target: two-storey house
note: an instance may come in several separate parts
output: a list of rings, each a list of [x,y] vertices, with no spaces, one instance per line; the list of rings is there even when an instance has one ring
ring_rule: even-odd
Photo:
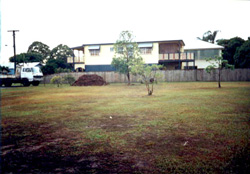
[[[178,69],[195,68],[195,54],[191,52],[184,53],[184,48],[185,44],[184,44],[183,40],[162,40],[160,41],[149,41],[137,42],[141,55],[144,60],[145,64],[160,64],[164,65],[164,69],[172,70],[173,69]],[[72,48],[74,52],[74,57],[68,57],[68,63],[71,63],[76,71],[84,71],[88,72],[105,71],[114,71],[115,69],[111,65],[111,63],[115,53],[114,50],[114,43],[102,43],[98,44],[84,44],[80,46]]]

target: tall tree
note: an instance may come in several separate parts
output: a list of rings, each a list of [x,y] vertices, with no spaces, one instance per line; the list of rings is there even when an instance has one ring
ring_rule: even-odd
[[[249,36],[248,40],[239,47],[238,47],[234,56],[234,57],[236,68],[250,68],[250,38]]]
[[[23,53],[16,55],[16,63],[20,63],[35,62],[43,62],[43,58],[41,54],[39,53],[32,52],[30,53]],[[14,57],[11,57],[9,58],[10,62],[14,62]]]
[[[202,39],[200,37],[196,37],[199,39],[207,42],[214,43],[215,41],[215,37],[216,39],[217,33],[220,31],[218,30],[213,31],[215,32],[208,31],[204,33]]]
[[[46,65],[42,68],[43,73],[46,74],[54,74],[57,70],[58,68],[63,69],[68,69],[68,70],[72,69],[70,65],[63,60],[61,59],[57,59],[49,58],[47,62],[46,61]]]
[[[72,50],[66,45],[63,45],[61,44],[56,47],[52,49],[50,56],[50,58],[63,60],[66,64],[67,62],[67,58],[69,57],[73,57],[74,54]]]
[[[42,71],[44,75],[47,75],[54,74],[55,72],[55,67],[54,66],[50,64],[47,64],[41,68]],[[45,78],[46,76],[43,77]]]
[[[57,72],[58,69],[67,71],[71,71],[69,70],[73,68],[67,63],[67,59],[68,57],[72,57],[74,55],[72,50],[66,45],[63,45],[61,44],[59,45],[53,49],[52,50],[50,53],[50,58],[48,58],[48,59],[45,66],[42,69],[43,73],[46,74],[52,74],[56,72]]]
[[[130,85],[130,80],[131,70],[132,66],[139,62],[143,61],[142,57],[140,56],[140,52],[138,46],[138,44],[134,41],[134,37],[131,31],[122,31],[120,34],[119,38],[114,45],[115,54],[112,61],[112,65],[118,72],[126,75],[128,80],[128,85]]]
[[[41,42],[36,41],[32,43],[29,47],[27,52],[30,53],[38,53],[42,55],[43,59],[44,60],[48,59],[50,55],[50,51],[49,46]]]
[[[236,52],[237,48],[241,47],[242,45],[245,41],[245,40],[239,37],[235,37],[233,38],[232,38],[228,40],[229,39],[224,39],[218,40],[218,44],[224,47],[223,52],[222,50],[223,55],[223,59],[226,60],[228,60],[228,63],[231,64],[235,65],[236,68],[239,67],[238,63],[240,62],[235,62],[234,56]]]

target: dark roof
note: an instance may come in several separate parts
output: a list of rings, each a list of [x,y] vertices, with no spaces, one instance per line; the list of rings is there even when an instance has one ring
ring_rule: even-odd
[[[172,42],[181,42],[182,45],[185,46],[185,44],[183,40],[159,40],[155,41],[139,41],[136,43],[157,43]],[[85,46],[100,45],[112,45],[116,43],[114,42],[110,43],[96,43],[84,44],[81,46],[73,47],[70,49],[81,49]]]
[[[75,47],[71,47],[71,49],[82,49],[84,47],[82,46],[79,46]]]

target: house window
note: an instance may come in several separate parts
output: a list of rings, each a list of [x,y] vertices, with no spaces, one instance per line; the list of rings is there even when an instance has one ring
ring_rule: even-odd
[[[151,54],[152,53],[153,43],[140,43],[139,45],[138,43],[139,50],[140,48],[140,53],[143,54]]]
[[[151,54],[152,52],[152,48],[140,48],[140,53],[143,54]]]
[[[91,56],[99,56],[100,50],[100,46],[98,45],[91,45],[93,46],[89,46],[89,48],[88,48]]]
[[[110,47],[110,52],[113,52],[114,51],[114,47]]]
[[[100,50],[88,50],[90,51],[90,55],[93,56],[99,56]]]

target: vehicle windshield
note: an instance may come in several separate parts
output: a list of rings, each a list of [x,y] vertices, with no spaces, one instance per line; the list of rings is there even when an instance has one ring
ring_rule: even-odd
[[[37,73],[42,73],[39,67],[33,67],[32,70],[32,72]]]

